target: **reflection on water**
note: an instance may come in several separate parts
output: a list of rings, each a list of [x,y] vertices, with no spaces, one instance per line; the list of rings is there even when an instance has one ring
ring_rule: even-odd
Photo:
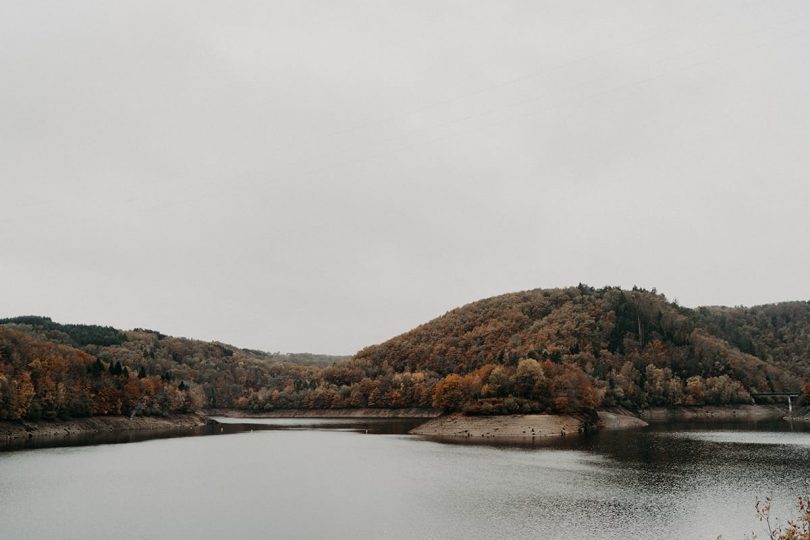
[[[328,429],[333,430],[338,429],[375,434],[405,434],[417,426],[426,421],[426,419],[403,418],[265,418],[238,418],[214,416],[212,420],[224,426],[240,426],[240,430],[267,429]]]
[[[250,429],[243,425],[221,426],[213,424],[195,427],[172,428],[160,430],[142,430],[87,433],[77,433],[52,437],[40,436],[27,439],[0,440],[0,455],[5,451],[25,449],[37,449],[57,447],[87,446],[105,444],[113,444],[139,442],[158,439],[193,436],[226,434],[242,432]]]
[[[810,439],[810,433],[784,432],[729,431],[696,432],[692,431],[683,431],[685,432],[673,433],[670,436],[677,437],[682,437],[714,443],[749,444],[762,445],[772,445],[777,446],[784,445],[807,446]]]
[[[264,424],[223,424],[205,428],[223,434],[233,430],[241,433],[220,437],[190,437],[126,444],[0,453],[0,536],[11,538],[376,538],[547,538],[624,539],[631,538],[740,539],[762,530],[753,513],[754,498],[773,495],[776,515],[788,516],[796,495],[806,492],[810,446],[808,426],[734,424],[717,427],[675,425],[552,440],[545,446],[504,446],[439,443],[401,434],[409,428],[400,420],[357,420],[275,419]]]
[[[197,427],[188,427],[160,430],[146,430],[81,433],[51,437],[40,436],[28,439],[0,439],[0,452],[25,449],[38,449],[60,447],[85,446],[139,442],[155,439],[210,435],[224,435],[261,430],[282,429],[330,429],[355,431],[372,434],[404,434],[426,420],[408,418],[386,419],[367,418],[349,419],[294,418],[245,418],[211,417],[212,423]]]

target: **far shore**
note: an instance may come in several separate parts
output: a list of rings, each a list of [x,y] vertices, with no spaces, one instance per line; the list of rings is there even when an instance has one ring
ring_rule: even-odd
[[[192,429],[205,425],[206,420],[205,416],[197,414],[185,414],[164,417],[148,416],[137,416],[131,419],[127,416],[96,416],[84,418],[61,420],[17,421],[0,421],[0,443],[3,439],[10,441],[29,439],[70,437],[84,435],[133,431],[153,431],[158,432],[182,429]]]
[[[591,431],[642,428],[652,423],[689,422],[770,421],[782,419],[810,423],[810,408],[798,409],[790,417],[786,408],[774,405],[726,405],[721,406],[665,407],[645,409],[636,414],[621,408],[611,408],[598,411],[596,415],[574,414],[559,415],[549,414],[474,416],[461,413],[444,414],[439,410],[414,408],[400,409],[290,409],[266,411],[251,411],[235,409],[208,409],[196,414],[174,415],[166,417],[138,416],[132,419],[126,416],[99,416],[66,420],[12,421],[0,421],[0,446],[4,440],[10,442],[32,439],[67,439],[77,436],[115,433],[138,432],[142,434],[176,432],[198,428],[212,421],[211,416],[225,416],[233,418],[330,418],[363,419],[426,419],[424,423],[413,429],[410,434],[452,439],[530,439],[569,436],[585,431]]]
[[[594,431],[643,428],[651,424],[678,422],[689,422],[700,423],[741,421],[750,422],[783,420],[810,421],[810,415],[806,410],[803,416],[787,416],[788,412],[785,407],[773,405],[741,405],[661,407],[646,409],[636,414],[622,408],[610,408],[597,411],[598,419],[595,423],[592,418],[577,414],[561,415],[539,414],[492,416],[468,416],[458,413],[441,416],[412,429],[411,434],[448,439],[479,439],[527,440],[554,437],[563,437],[587,431]]]
[[[441,415],[441,411],[433,409],[411,408],[393,409],[358,408],[354,409],[280,409],[265,411],[257,411],[237,409],[208,409],[203,412],[209,416],[226,416],[236,418],[435,418]]]

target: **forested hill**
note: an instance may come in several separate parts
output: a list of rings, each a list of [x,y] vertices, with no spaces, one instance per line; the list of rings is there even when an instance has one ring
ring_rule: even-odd
[[[622,405],[634,408],[655,405],[750,402],[750,392],[799,390],[810,376],[810,302],[790,302],[750,308],[705,307],[692,310],[667,301],[664,295],[640,289],[594,288],[582,285],[564,289],[540,289],[503,295],[468,304],[386,342],[360,351],[351,362],[359,366],[387,366],[395,372],[422,372],[439,374],[444,382],[436,391],[436,405],[473,411],[570,410],[595,405]]]
[[[244,349],[221,343],[172,337],[153,330],[138,329],[127,331],[96,325],[60,324],[46,317],[26,316],[0,320],[0,419],[75,417],[95,415],[139,414],[162,415],[211,407],[250,407],[249,396],[267,396],[275,387],[283,390],[287,380],[301,387],[316,379],[322,368],[349,357],[308,354],[283,354]]]
[[[572,412],[617,405],[637,409],[650,406],[751,403],[751,392],[810,390],[810,308],[809,302],[791,302],[751,308],[683,308],[653,291],[581,286],[563,289],[540,289],[498,296],[465,305],[384,343],[363,349],[351,359],[314,355],[285,355],[237,348],[226,344],[170,337],[152,330],[123,331],[104,326],[59,324],[45,317],[22,317],[0,320],[0,419],[31,419],[112,414],[167,414],[210,408],[240,408],[260,411],[291,408],[432,407],[478,414],[542,412]]]

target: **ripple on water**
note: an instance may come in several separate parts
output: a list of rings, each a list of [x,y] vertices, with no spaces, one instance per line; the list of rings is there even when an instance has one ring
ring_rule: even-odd
[[[667,434],[672,437],[689,439],[720,444],[767,445],[796,446],[810,448],[810,433],[745,431],[732,431],[689,431],[675,432]]]

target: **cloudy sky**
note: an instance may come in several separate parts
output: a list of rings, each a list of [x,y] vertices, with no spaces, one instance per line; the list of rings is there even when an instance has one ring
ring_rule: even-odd
[[[398,334],[453,307],[490,295],[531,288],[587,284],[655,287],[684,305],[761,303],[810,297],[810,3],[803,1],[688,2],[518,1],[121,1],[40,2],[0,1],[0,316],[43,314],[60,321],[158,329],[162,332],[271,350],[347,353]]]

